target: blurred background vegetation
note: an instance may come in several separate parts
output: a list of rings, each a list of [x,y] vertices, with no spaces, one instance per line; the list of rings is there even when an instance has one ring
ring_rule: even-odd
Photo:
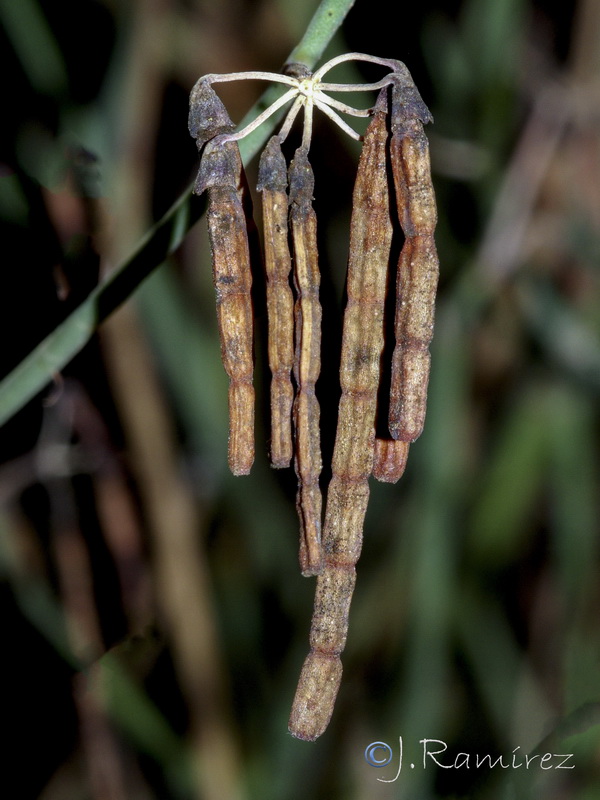
[[[405,61],[436,120],[429,130],[440,218],[437,237],[441,277],[426,429],[398,486],[373,485],[338,703],[329,730],[314,745],[296,741],[287,734],[287,716],[307,644],[314,583],[298,574],[294,472],[268,469],[264,314],[258,301],[258,455],[251,477],[234,479],[227,472],[226,378],[220,363],[207,237],[203,221],[90,340],[81,324],[83,350],[0,429],[0,554],[2,618],[2,795],[43,800],[172,800],[268,798],[596,798],[600,792],[599,379],[600,375],[600,7],[595,1],[459,0],[402,4],[357,0],[326,54],[355,50]],[[143,234],[185,191],[197,168],[197,150],[187,131],[187,94],[200,74],[255,69],[278,71],[318,5],[287,0],[19,0],[0,0],[0,48],[5,86],[0,182],[3,265],[1,370],[6,375],[82,304],[115,265],[125,263]],[[318,122],[313,148],[327,345],[318,393],[322,402],[325,463],[330,461],[338,393],[337,368],[351,193],[359,150],[326,120]],[[422,769],[419,739],[445,741],[450,764],[457,753],[573,753],[574,769]],[[264,86],[244,82],[218,88],[236,123],[257,99]],[[395,756],[386,768],[369,767],[363,752],[374,741],[387,742]],[[382,74],[360,65],[339,80]],[[394,783],[398,763],[399,736],[403,736],[405,769]]]

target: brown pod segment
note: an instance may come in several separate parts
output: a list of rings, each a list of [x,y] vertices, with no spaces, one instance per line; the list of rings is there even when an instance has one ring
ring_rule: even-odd
[[[391,483],[396,483],[403,475],[406,467],[409,449],[409,443],[403,441],[390,439],[376,438],[375,442],[373,472],[373,477],[382,482]]]
[[[268,353],[270,370],[272,375],[270,392],[271,430],[270,456],[272,466],[276,468],[289,467],[293,456],[292,411],[294,392],[291,377],[294,361],[294,301],[290,283],[291,259],[288,241],[288,218],[287,167],[278,137],[274,135],[269,141],[260,159],[257,190],[262,194],[265,269],[267,281]]]
[[[191,93],[189,127],[203,157],[195,191],[209,190],[208,218],[223,363],[230,379],[230,467],[238,475],[249,471],[254,455],[253,423],[254,417],[251,280],[247,227],[251,215],[237,143],[289,104],[278,134],[270,139],[260,160],[258,190],[262,194],[267,305],[271,424],[270,460],[273,467],[288,467],[293,455],[298,484],[296,504],[300,522],[300,564],[303,575],[317,575],[309,654],[303,664],[289,720],[289,731],[297,738],[313,741],[325,731],[331,717],[342,676],[341,654],[344,649],[369,496],[369,476],[390,484],[398,481],[404,472],[411,442],[420,435],[424,423],[436,289],[439,269],[434,237],[437,216],[430,170],[428,143],[422,127],[432,119],[404,63],[358,52],[335,56],[313,72],[304,65],[289,65],[283,74],[255,72],[206,75],[198,81]],[[341,393],[325,513],[322,529],[320,409],[315,390],[321,367],[321,308],[316,219],[313,207],[314,177],[308,157],[316,108],[348,135],[360,141],[361,137],[341,115],[373,118],[365,134],[354,189],[340,369]],[[212,83],[244,79],[274,81],[286,90],[237,132],[212,87]],[[391,360],[384,349],[386,295],[394,234],[403,236],[395,289],[394,336]],[[325,75],[342,62],[370,62],[389,71],[377,82],[348,84],[326,81]],[[303,115],[302,139],[288,170],[282,147],[301,111]],[[344,102],[339,93],[380,91],[374,108],[357,108]]]
[[[320,573],[323,567],[321,544],[321,522],[322,502],[319,479],[322,466],[320,442],[320,409],[315,390],[321,367],[321,322],[322,312],[319,300],[320,274],[318,264],[316,229],[316,216],[312,205],[314,178],[306,150],[298,148],[289,168],[290,200],[290,218],[294,257],[294,283],[296,291],[295,317],[295,348],[294,371],[297,389],[293,412],[295,431],[295,467],[298,478],[297,506],[300,520],[301,533],[299,558],[302,574],[306,576]]]
[[[310,636],[310,653],[303,666],[289,722],[289,731],[299,739],[313,740],[323,733],[331,717],[342,670],[340,656],[346,641],[349,609],[355,581],[355,567],[362,545],[362,532],[369,494],[368,478],[372,471],[375,434],[375,420],[381,356],[384,344],[384,310],[387,272],[392,237],[386,164],[388,135],[385,90],[381,94],[372,120],[365,135],[354,189],[349,260],[347,279],[347,303],[344,316],[340,374],[341,396],[323,533],[324,569],[318,578]]]
[[[253,313],[250,293],[252,281],[246,220],[242,202],[245,184],[239,148],[236,142],[221,142],[218,137],[209,141],[204,147],[195,191],[199,194],[208,190],[208,207],[207,218],[213,265],[213,276],[216,295],[218,325],[221,343],[221,354],[224,367],[229,379],[229,428],[228,461],[233,475],[249,474],[254,460],[254,411],[253,364]]]
[[[439,266],[434,237],[437,215],[434,192],[431,177],[428,141],[423,130],[423,123],[431,119],[416,90],[399,80],[393,87],[392,130],[390,153],[399,219],[405,235],[405,242],[399,258],[395,326],[396,345],[393,353],[389,419],[389,428],[394,439],[412,442],[422,433],[424,423],[430,362],[429,347],[433,334],[435,300],[439,270]]]

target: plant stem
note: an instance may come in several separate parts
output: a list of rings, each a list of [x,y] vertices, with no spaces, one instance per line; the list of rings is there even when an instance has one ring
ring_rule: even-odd
[[[178,247],[189,230],[207,209],[205,201],[192,196],[190,186],[177,200],[161,220],[152,227],[132,254],[92,291],[88,297],[26,356],[0,384],[0,426],[6,422],[53,379],[87,343],[101,323],[120,305],[130,297],[144,279]],[[317,9],[302,39],[289,56],[288,62],[300,62],[312,68],[342,23],[355,0],[324,0]],[[278,122],[277,115],[242,142],[240,148],[245,163],[256,155]],[[244,121],[253,119],[277,97],[278,87],[266,91],[249,113]]]
[[[345,17],[354,4],[355,0],[323,0],[313,16],[302,39],[289,56],[286,63],[300,63],[312,68],[322,55],[329,42],[342,23]]]

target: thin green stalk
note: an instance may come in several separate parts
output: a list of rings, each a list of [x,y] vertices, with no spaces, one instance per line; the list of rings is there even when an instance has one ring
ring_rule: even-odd
[[[317,9],[311,20],[303,37],[297,46],[293,49],[286,63],[301,63],[311,68],[316,64],[335,33],[341,25],[345,17],[354,4],[355,0],[324,0]]]
[[[81,304],[26,356],[21,362],[0,384],[0,426],[8,420],[51,381],[86,344],[103,321],[136,290],[140,283],[178,247],[189,230],[204,213],[205,202],[191,194],[191,186],[177,200],[165,215],[144,237],[135,251],[95,288]],[[299,61],[312,68],[342,23],[355,0],[324,0],[317,9],[302,39],[289,56],[288,61]],[[249,161],[260,149],[277,124],[275,116],[253,135],[243,141],[240,147],[244,162]],[[249,113],[246,119],[253,119],[269,103],[273,90],[268,90]]]

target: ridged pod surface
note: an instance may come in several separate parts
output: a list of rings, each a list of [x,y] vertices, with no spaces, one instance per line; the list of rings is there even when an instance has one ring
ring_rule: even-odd
[[[434,237],[437,215],[430,171],[429,148],[422,126],[432,119],[402,61],[354,53],[334,57],[313,73],[304,66],[281,75],[258,72],[203,76],[191,92],[189,126],[202,156],[195,192],[209,191],[208,220],[223,363],[229,377],[230,424],[229,461],[234,474],[248,473],[254,457],[254,412],[251,277],[247,227],[251,214],[237,142],[291,101],[291,106],[280,130],[268,143],[260,160],[258,190],[262,194],[271,389],[271,465],[287,467],[293,457],[298,480],[297,507],[300,520],[300,565],[304,575],[317,575],[309,653],[303,665],[289,721],[289,731],[299,739],[314,740],[323,733],[330,720],[342,676],[341,654],[346,644],[349,614],[369,495],[369,476],[393,484],[403,475],[410,444],[420,435],[424,423],[436,289],[439,269]],[[374,116],[365,134],[354,190],[340,370],[341,393],[327,502],[322,532],[320,409],[315,390],[321,367],[321,312],[316,218],[313,206],[314,177],[308,158],[315,107],[321,110],[349,136],[361,138],[339,115]],[[289,89],[238,133],[210,83],[238,79],[265,79],[285,84]],[[343,61],[365,61],[389,68],[389,73],[376,83],[352,85],[323,82],[324,75]],[[391,360],[384,346],[386,305],[393,237],[403,235],[395,289],[394,333]],[[355,108],[327,95],[349,90],[381,92],[373,109]],[[302,139],[288,170],[281,147],[301,109],[305,112]]]
[[[402,477],[407,463],[409,448],[409,443],[403,441],[391,439],[376,438],[375,443],[373,470],[372,474],[378,481],[389,483],[395,483]]]
[[[294,392],[291,377],[294,361],[294,301],[290,283],[291,259],[288,241],[288,216],[287,167],[277,135],[269,140],[260,160],[257,190],[262,194],[265,269],[267,281],[268,348],[269,364],[272,376],[270,389],[271,435],[270,453],[272,466],[278,468],[289,467],[293,456],[292,411]]]
[[[414,88],[396,84],[393,91],[392,132],[390,154],[399,220],[405,235],[405,241],[400,255],[398,267],[395,330],[396,343],[392,359],[389,425],[392,438],[411,443],[422,433],[425,417],[430,362],[429,345],[433,335],[435,299],[439,272],[439,266],[434,237],[437,215],[434,191],[431,176],[428,142],[422,124],[432,119]]]
[[[345,646],[350,604],[355,582],[355,566],[361,551],[363,526],[369,494],[368,478],[372,471],[375,436],[375,419],[381,355],[384,343],[384,313],[387,273],[392,237],[386,163],[388,137],[384,91],[380,96],[373,119],[366,132],[354,189],[349,261],[347,279],[347,303],[344,316],[340,377],[342,394],[339,405],[337,427],[323,533],[324,570],[318,577],[310,637],[310,652],[303,665],[289,721],[289,731],[298,738],[311,741],[320,736],[329,723],[342,674],[340,655]]]
[[[294,284],[296,289],[295,318],[295,347],[294,374],[297,388],[293,412],[295,432],[295,467],[298,478],[297,505],[301,529],[299,558],[302,574],[307,576],[320,573],[323,567],[321,544],[321,522],[322,502],[319,480],[322,467],[320,440],[320,409],[315,390],[321,367],[321,325],[322,311],[319,299],[320,274],[318,264],[316,217],[312,204],[314,185],[314,176],[305,150],[298,147],[289,168],[290,216],[294,257]]]
[[[228,393],[229,407],[229,428],[228,463],[233,475],[249,474],[254,459],[253,320],[251,294],[252,278],[244,198],[247,188],[239,148],[236,142],[221,141],[220,134],[232,128],[220,101],[210,87],[199,82],[192,93],[192,103],[190,113],[190,130],[197,131],[197,142],[201,152],[201,163],[194,190],[198,194],[208,191],[208,205],[207,218],[212,260],[222,361],[230,381]]]

